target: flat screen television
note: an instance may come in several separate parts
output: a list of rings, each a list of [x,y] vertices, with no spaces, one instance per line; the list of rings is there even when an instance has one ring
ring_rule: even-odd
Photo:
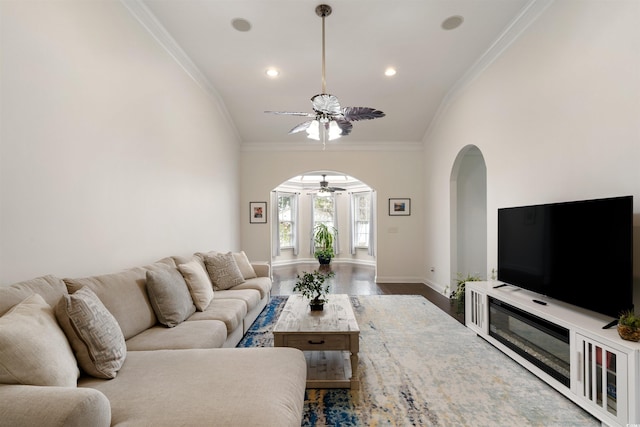
[[[633,309],[633,196],[620,197],[498,209],[498,280],[522,288],[612,317],[617,318],[622,310]]]

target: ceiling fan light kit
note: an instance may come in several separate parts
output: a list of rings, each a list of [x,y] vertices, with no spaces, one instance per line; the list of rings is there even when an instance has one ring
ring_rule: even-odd
[[[370,120],[386,116],[382,111],[368,107],[341,107],[336,96],[326,93],[325,62],[325,18],[332,13],[332,8],[328,5],[322,4],[315,7],[315,12],[322,20],[322,93],[311,98],[314,113],[265,111],[267,113],[307,117],[311,119],[297,125],[288,132],[291,134],[306,131],[308,139],[322,140],[324,149],[327,140],[331,141],[350,134],[353,126],[351,122],[361,120]]]

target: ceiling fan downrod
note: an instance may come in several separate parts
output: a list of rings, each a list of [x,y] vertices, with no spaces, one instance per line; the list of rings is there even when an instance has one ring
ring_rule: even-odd
[[[316,7],[315,11],[318,16],[322,18],[322,91],[321,93],[325,94],[326,92],[325,63],[325,17],[329,16],[332,12],[331,6],[325,4],[321,4]]]

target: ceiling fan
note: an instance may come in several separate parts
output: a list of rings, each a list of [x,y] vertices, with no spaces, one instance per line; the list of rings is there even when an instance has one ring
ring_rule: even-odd
[[[325,64],[325,18],[332,13],[332,9],[329,5],[321,4],[316,7],[315,11],[318,16],[322,18],[322,93],[316,95],[311,98],[313,113],[295,112],[265,111],[267,113],[307,117],[311,119],[297,125],[288,132],[291,134],[306,131],[308,138],[318,140],[322,137],[323,145],[327,140],[333,140],[350,134],[353,126],[351,121],[368,120],[384,117],[385,113],[379,110],[368,107],[341,107],[337,97],[326,93]]]
[[[318,188],[313,188],[309,190],[315,190],[321,193],[332,193],[338,191],[346,191],[346,189],[344,188],[329,186],[329,182],[326,179],[326,174],[321,175],[323,177],[321,181],[320,182],[320,187]]]

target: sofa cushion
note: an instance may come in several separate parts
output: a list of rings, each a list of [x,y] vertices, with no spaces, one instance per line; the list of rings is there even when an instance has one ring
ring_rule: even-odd
[[[259,305],[261,299],[260,292],[254,289],[240,289],[234,288],[229,290],[217,291],[216,294],[216,299],[220,300],[225,299],[237,299],[243,301],[247,305],[247,313]]]
[[[183,276],[187,284],[193,301],[198,311],[203,311],[210,303],[214,296],[212,284],[207,274],[198,261],[193,260],[187,263],[178,265],[178,269]]]
[[[126,346],[123,334],[116,320],[90,288],[84,287],[70,295],[66,295],[58,304],[56,308],[56,316],[71,344],[81,369],[88,374],[100,378],[110,379],[116,376],[126,357]]]
[[[272,288],[272,281],[267,277],[258,277],[247,280],[241,284],[234,287],[233,290],[248,289],[254,289],[260,291],[260,298],[262,299],[269,295]]]
[[[80,379],[79,386],[95,388],[105,394],[110,401],[112,412],[112,426],[143,426],[257,426],[300,427],[304,401],[306,374],[306,364],[303,352],[290,348],[235,348],[230,349],[135,351],[130,353],[126,362],[116,379],[103,381],[88,377]]]
[[[75,387],[79,373],[75,357],[67,339],[56,321],[53,310],[39,294],[33,294],[15,306],[0,318],[0,383],[11,384]]]
[[[237,253],[233,253],[233,256],[240,271],[242,275],[245,280],[250,279],[257,277],[256,273],[253,267],[244,251],[241,251]]]
[[[222,321],[216,320],[204,320],[196,322],[184,322],[173,328],[168,329],[162,326],[156,326],[146,330],[126,341],[128,351],[172,349],[213,348],[219,348],[223,346],[227,337],[227,330],[226,326]]]
[[[147,271],[146,275],[147,281],[147,291],[152,306],[159,322],[164,325],[170,327],[174,327],[182,322],[196,311],[196,308],[191,297],[188,287],[181,273],[177,269],[173,269],[165,270]]]
[[[54,276],[49,275],[9,285],[4,285],[0,286],[0,316],[8,311],[13,307],[28,297],[35,293],[41,295],[46,302],[52,307],[55,307],[58,302],[63,295],[68,293],[63,280]]]
[[[146,270],[168,269],[176,266],[170,257],[150,265],[129,269],[122,272],[76,279],[64,279],[70,294],[87,285],[99,298],[112,315],[116,318],[126,340],[155,325],[157,320],[146,291]]]
[[[224,254],[220,253],[215,255],[207,255],[204,260],[206,267],[212,283],[215,290],[224,290],[235,286],[243,282],[244,278],[238,266],[232,253],[230,252]]]
[[[247,305],[243,300],[237,299],[219,299],[215,298],[205,310],[201,312],[197,312],[188,319],[189,321],[212,320],[218,320],[224,322],[227,328],[229,334],[237,328],[242,326],[244,317],[247,315]]]

